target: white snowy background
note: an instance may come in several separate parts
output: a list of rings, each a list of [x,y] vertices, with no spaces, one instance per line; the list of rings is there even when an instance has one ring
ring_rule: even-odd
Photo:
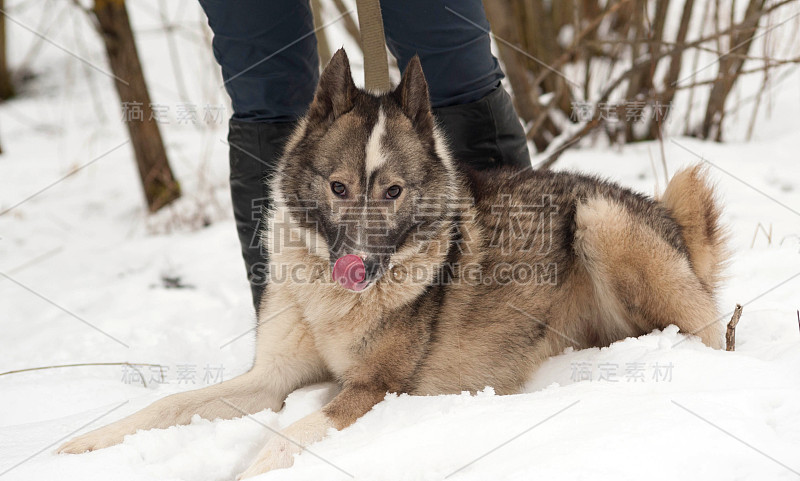
[[[89,64],[107,71],[102,45],[86,18],[70,1],[6,1],[10,63],[30,76],[16,99],[0,104],[0,357],[0,372],[73,363],[123,362],[165,365],[165,382],[148,366],[139,367],[147,388],[130,368],[117,365],[55,369],[0,375],[0,480],[227,480],[241,472],[272,433],[263,424],[277,430],[321,406],[336,393],[335,385],[314,385],[292,393],[281,413],[265,411],[248,418],[214,422],[197,419],[192,425],[132,434],[121,445],[84,455],[56,455],[52,452],[64,439],[123,417],[166,395],[235,376],[247,370],[253,356],[254,318],[232,218],[227,182],[226,110],[221,119],[203,119],[205,105],[228,107],[202,11],[193,1],[142,0],[128,3],[153,102],[168,106],[170,121],[161,125],[170,160],[186,194],[178,203],[154,216],[147,215],[112,80]],[[524,394],[496,397],[490,388],[477,395],[415,397],[391,395],[351,427],[335,433],[297,457],[293,468],[269,473],[259,479],[610,479],[800,479],[800,333],[796,311],[800,304],[800,74],[791,66],[778,70],[760,106],[752,140],[744,141],[761,78],[747,78],[734,96],[742,107],[728,117],[723,145],[672,135],[663,145],[667,171],[706,160],[725,206],[724,222],[731,227],[734,256],[720,301],[725,323],[736,302],[744,305],[735,352],[713,351],[673,327],[599,349],[568,351],[546,362],[530,380]],[[659,143],[641,143],[620,148],[590,142],[567,152],[555,167],[600,174],[649,194],[665,185]],[[333,45],[349,47],[357,80],[362,75],[359,54],[338,23],[329,28]],[[179,122],[177,116],[183,104],[197,105],[199,122]],[[679,106],[669,130],[680,133],[687,105]],[[796,31],[797,19],[778,28]],[[185,287],[170,289],[170,278]],[[701,79],[717,72],[712,66]]]

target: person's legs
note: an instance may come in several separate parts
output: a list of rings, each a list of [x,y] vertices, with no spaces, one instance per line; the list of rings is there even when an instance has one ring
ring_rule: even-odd
[[[500,165],[531,166],[524,132],[508,95],[500,84],[503,74],[490,48],[489,25],[480,0],[381,0],[381,6],[388,46],[402,71],[414,54],[419,55],[429,87],[434,114],[447,136],[455,158],[465,164],[475,168],[486,168]]]
[[[261,0],[200,0],[214,34],[213,45],[214,55],[221,67],[226,89],[231,98],[236,120],[269,123],[294,121],[305,112],[313,97],[319,75],[319,65],[313,28],[313,19],[308,0],[269,2]]]
[[[258,238],[262,210],[269,198],[268,185],[264,180],[272,174],[285,141],[292,131],[296,119],[304,114],[313,97],[319,74],[316,39],[313,33],[313,19],[308,0],[275,2],[260,0],[200,0],[214,34],[213,52],[222,69],[225,87],[231,98],[234,112],[229,124],[230,177],[234,214],[256,313],[265,283],[267,260]]]

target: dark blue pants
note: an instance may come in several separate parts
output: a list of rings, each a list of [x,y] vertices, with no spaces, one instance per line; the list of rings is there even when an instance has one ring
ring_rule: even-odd
[[[319,75],[319,69],[312,15],[308,0],[200,0],[214,34],[213,45],[214,55],[221,66],[226,88],[231,98],[236,120],[259,122],[285,122],[295,120],[304,114],[313,97]],[[480,0],[381,0],[387,45],[402,70],[414,55],[419,55],[428,82],[433,108],[470,103],[483,98],[497,87],[503,75],[497,60],[490,51],[489,25]]]

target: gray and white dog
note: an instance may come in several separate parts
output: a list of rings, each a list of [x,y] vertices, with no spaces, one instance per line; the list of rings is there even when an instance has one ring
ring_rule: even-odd
[[[207,388],[169,396],[128,417],[65,443],[59,452],[80,453],[113,445],[135,431],[189,423],[195,413],[207,419],[236,417],[266,409],[279,410],[289,392],[309,383],[335,379],[342,389],[327,405],[272,437],[241,478],[292,465],[294,453],[323,438],[327,430],[347,428],[391,392],[430,395],[480,390],[491,385],[498,394],[517,393],[543,360],[570,347],[601,346],[672,324],[718,349],[723,339],[714,298],[727,252],[713,192],[699,167],[678,172],[658,201],[609,182],[577,174],[534,170],[463,173],[454,163],[432,117],[426,81],[418,59],[412,59],[395,91],[377,95],[356,88],[345,52],[338,51],[324,71],[312,105],[288,143],[272,185],[274,205],[262,241],[271,254],[271,277],[260,307],[256,355],[252,369],[239,377]]]

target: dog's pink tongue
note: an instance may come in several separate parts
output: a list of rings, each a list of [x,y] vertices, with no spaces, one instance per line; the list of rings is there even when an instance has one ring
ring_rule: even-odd
[[[359,256],[350,254],[339,258],[334,264],[332,274],[333,280],[339,283],[345,288],[354,291],[358,291],[363,290],[366,286],[366,272],[364,264],[362,260]]]

